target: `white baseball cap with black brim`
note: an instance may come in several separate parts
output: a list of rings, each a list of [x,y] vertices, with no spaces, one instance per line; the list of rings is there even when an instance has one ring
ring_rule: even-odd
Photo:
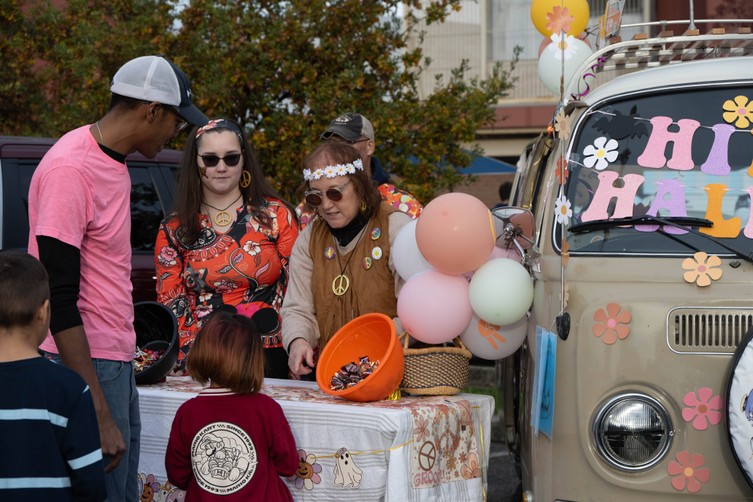
[[[184,73],[170,61],[161,56],[151,55],[136,58],[127,62],[117,71],[112,80],[110,89],[112,93],[127,97],[170,106],[185,120],[194,125],[199,126],[205,125],[208,121],[207,117],[192,103],[192,93],[189,81]]]

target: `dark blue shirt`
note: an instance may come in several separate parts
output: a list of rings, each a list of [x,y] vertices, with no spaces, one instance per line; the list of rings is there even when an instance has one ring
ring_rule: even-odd
[[[30,359],[0,363],[0,458],[0,499],[4,502],[57,501],[103,501],[106,496],[104,471],[98,426],[89,387],[77,373],[66,367],[40,357]]]

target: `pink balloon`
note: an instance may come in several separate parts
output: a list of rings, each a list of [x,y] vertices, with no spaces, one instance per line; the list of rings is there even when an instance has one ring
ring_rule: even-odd
[[[473,313],[469,299],[469,283],[463,276],[444,274],[432,269],[421,272],[411,277],[403,286],[399,294],[397,304],[397,313],[404,328],[417,340],[430,344],[439,344],[447,342],[460,335],[469,323]]]
[[[513,249],[508,249],[496,246],[495,246],[490,255],[487,261],[497,258],[506,258],[514,260],[521,264],[521,255],[517,250]]]
[[[424,259],[437,270],[446,274],[455,275],[474,270],[486,262],[495,244],[495,234],[491,212],[481,200],[469,194],[454,192],[441,195],[428,203],[424,208],[416,223],[416,241],[420,252]]]

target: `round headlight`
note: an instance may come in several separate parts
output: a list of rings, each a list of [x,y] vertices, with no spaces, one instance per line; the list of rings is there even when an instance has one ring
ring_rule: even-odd
[[[595,443],[599,452],[611,465],[624,470],[639,470],[647,468],[659,462],[669,449],[673,435],[672,426],[668,413],[658,401],[645,395],[637,394],[628,394],[614,397],[602,404],[593,422],[593,432]]]

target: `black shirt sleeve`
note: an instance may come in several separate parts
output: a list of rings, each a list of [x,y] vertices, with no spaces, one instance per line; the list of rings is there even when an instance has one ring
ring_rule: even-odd
[[[55,238],[44,236],[36,236],[40,262],[44,265],[49,275],[51,312],[50,332],[54,335],[69,328],[84,325],[77,305],[80,289],[80,250]]]

